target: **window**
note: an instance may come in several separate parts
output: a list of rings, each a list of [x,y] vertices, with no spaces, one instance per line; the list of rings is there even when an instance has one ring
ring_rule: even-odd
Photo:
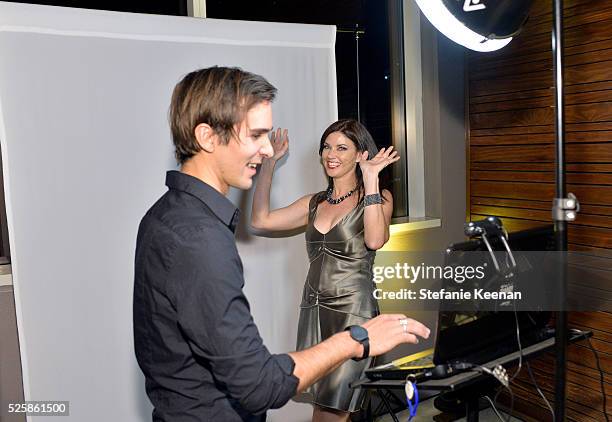
[[[381,176],[381,182],[393,190],[395,207],[394,216],[401,217],[408,215],[404,71],[403,40],[403,12],[401,0],[269,0],[255,2],[244,0],[229,2],[222,0],[207,0],[207,17],[211,18],[336,25],[338,29],[336,40],[336,54],[338,113],[340,118],[352,118],[360,120],[372,134],[379,147],[387,147],[391,145],[398,149],[403,159],[389,168]]]

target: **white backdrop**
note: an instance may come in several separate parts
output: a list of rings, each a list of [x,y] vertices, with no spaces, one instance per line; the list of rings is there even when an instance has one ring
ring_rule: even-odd
[[[138,222],[146,210],[164,191],[165,170],[175,168],[166,115],[173,86],[186,72],[211,65],[236,65],[264,76],[280,89],[274,108],[274,125],[290,128],[291,147],[289,156],[277,173],[272,195],[273,206],[282,206],[303,194],[324,188],[324,180],[317,156],[318,138],[326,126],[337,117],[333,27],[194,19],[0,3],[0,133],[18,322],[26,400],[70,400],[70,421],[149,421],[151,408],[144,392],[144,381],[134,358],[131,317],[134,249]],[[285,239],[264,239],[248,235],[244,226],[249,214],[245,212],[238,240],[245,267],[246,291],[265,342],[274,353],[294,349],[298,303],[307,268],[303,235]],[[290,403],[286,408],[269,414],[272,421],[308,421],[310,408]],[[233,191],[230,197],[246,212],[250,207],[250,195]]]

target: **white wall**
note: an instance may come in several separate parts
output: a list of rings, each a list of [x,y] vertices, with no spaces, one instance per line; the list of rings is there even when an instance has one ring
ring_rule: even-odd
[[[0,134],[15,291],[26,400],[70,400],[70,420],[91,422],[115,420],[150,421],[150,405],[145,397],[143,378],[134,359],[131,312],[134,246],[138,222],[148,207],[164,192],[164,171],[175,167],[166,116],[172,87],[186,72],[211,65],[237,65],[266,77],[281,91],[274,107],[275,125],[291,128],[291,154],[278,172],[271,202],[281,206],[305,193],[321,189],[325,185],[317,157],[317,143],[322,130],[336,118],[334,46],[334,28],[321,26],[206,20],[0,3]],[[294,349],[298,302],[307,268],[303,236],[280,240],[257,238],[247,235],[242,227],[238,245],[245,265],[246,289],[256,321],[269,348],[275,353]],[[311,409],[293,404],[271,415],[270,421],[307,420]],[[249,196],[232,191],[231,198],[244,208]]]

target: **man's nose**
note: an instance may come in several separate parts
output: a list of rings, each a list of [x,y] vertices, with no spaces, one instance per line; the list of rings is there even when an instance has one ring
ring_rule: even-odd
[[[274,151],[269,138],[268,136],[264,136],[263,138],[264,140],[262,146],[260,150],[260,154],[261,154],[267,158],[271,158],[274,154]]]

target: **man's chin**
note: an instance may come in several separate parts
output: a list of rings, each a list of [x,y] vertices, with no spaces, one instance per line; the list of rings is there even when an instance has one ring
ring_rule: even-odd
[[[239,181],[235,184],[232,184],[232,187],[242,190],[247,190],[251,188],[253,184],[253,180],[251,178],[247,178],[249,179]]]

